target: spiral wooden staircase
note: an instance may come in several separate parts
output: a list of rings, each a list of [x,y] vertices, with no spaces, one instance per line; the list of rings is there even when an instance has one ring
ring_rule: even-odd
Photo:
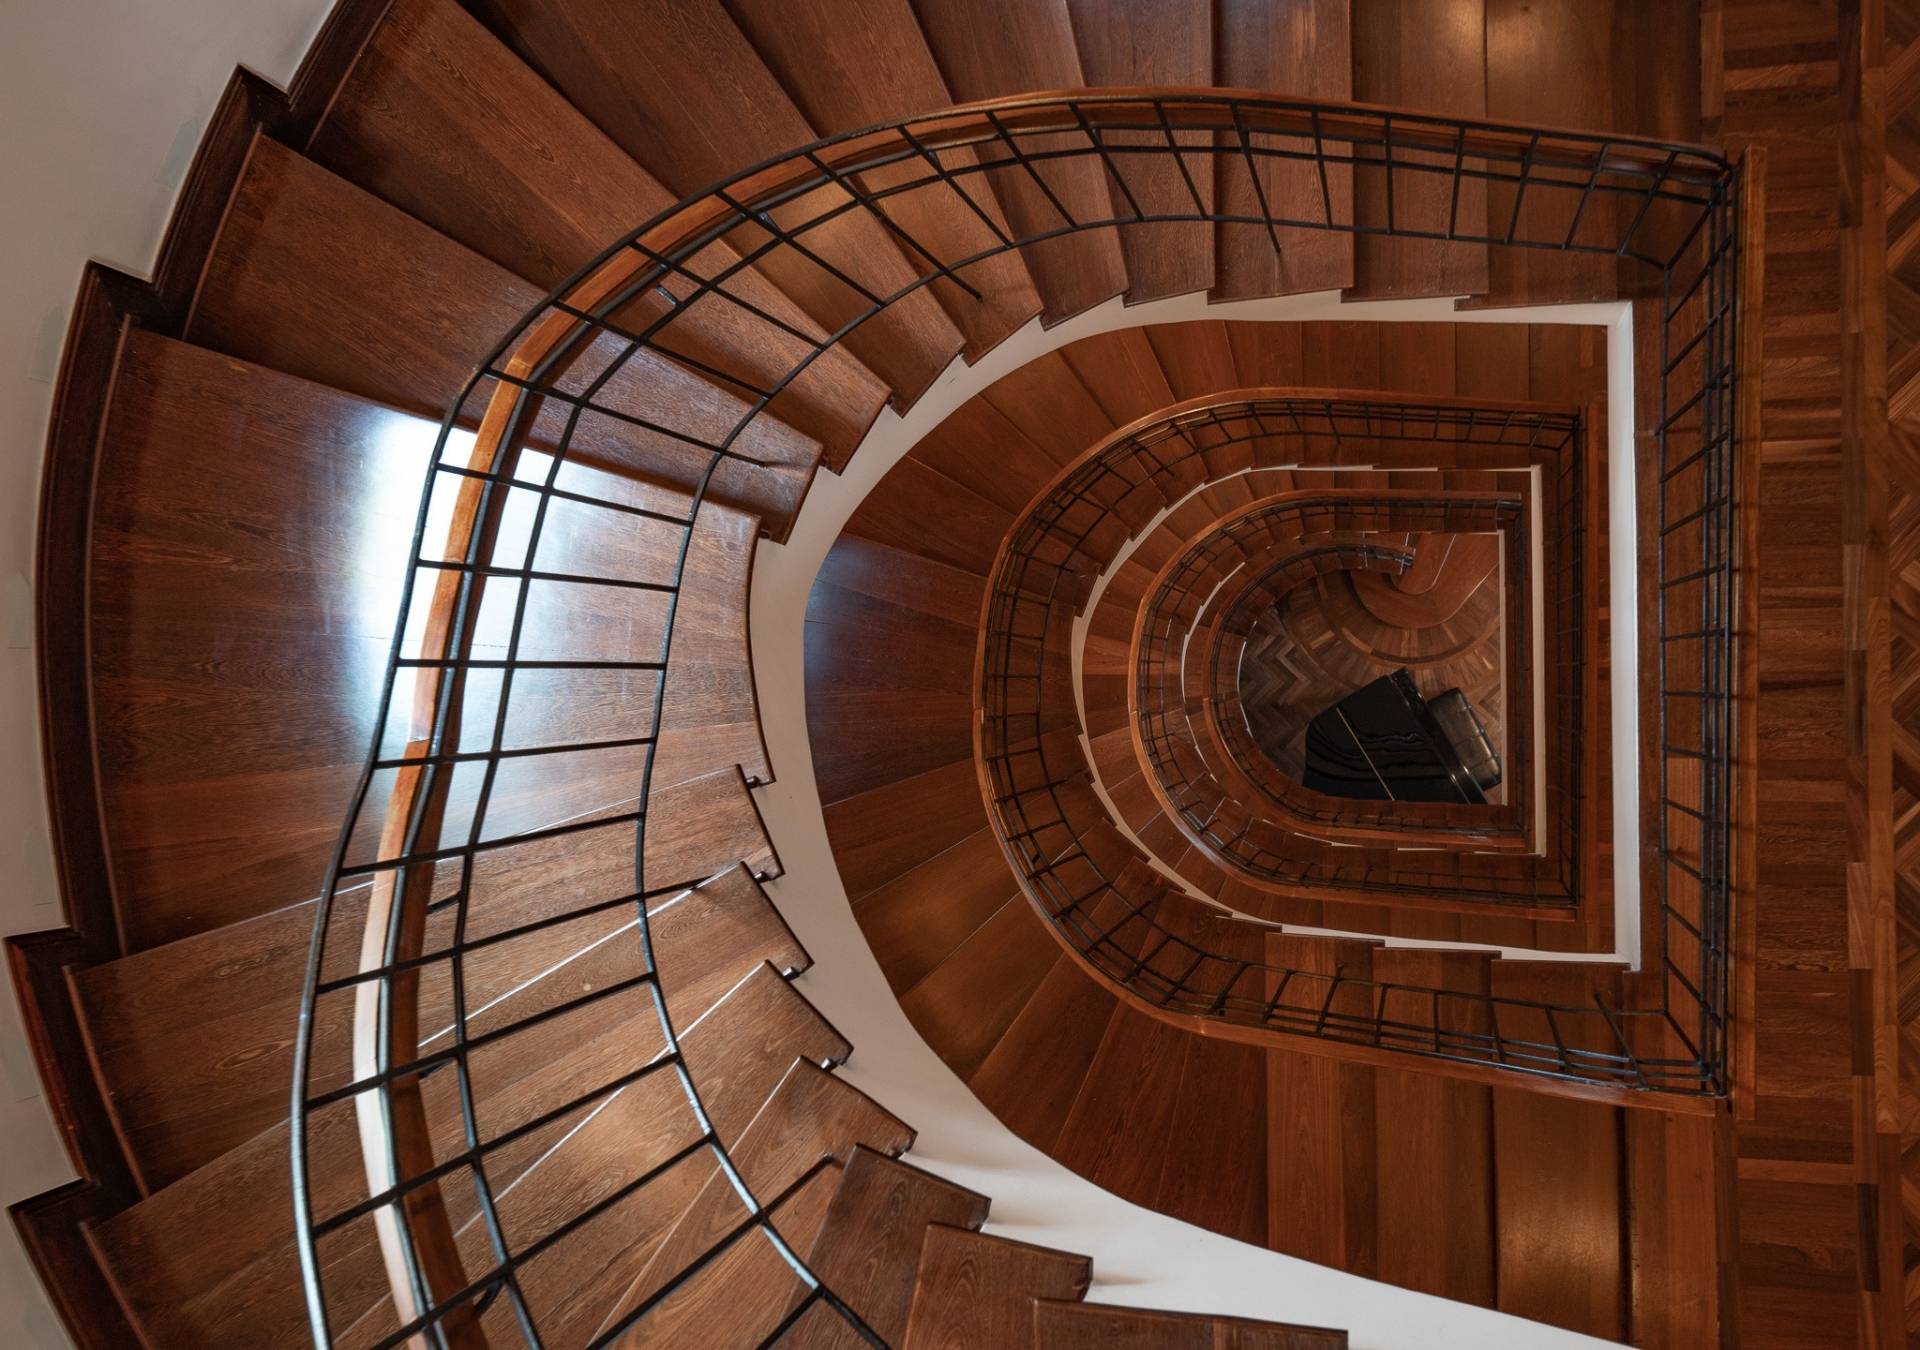
[[[988,1197],[908,1161],[915,1127],[836,1072],[855,1047],[807,998],[811,980],[758,794],[775,780],[755,683],[751,590],[826,497],[845,506],[805,612],[806,728],[825,833],[857,926],[913,1028],[1004,1127],[1083,1178],[1148,1210],[1338,1270],[1609,1340],[1656,1347],[1897,1345],[1920,1326],[1911,996],[1907,407],[1911,177],[1900,169],[1918,23],[1880,2],[1493,0],[341,0],[288,92],[239,72],[209,126],[150,283],[93,265],[75,309],[50,437],[39,580],[47,775],[70,926],[9,944],[40,1067],[80,1179],[13,1212],[77,1345],[1320,1347],[1345,1330],[1122,1306],[1087,1258],[995,1234]],[[1479,707],[1506,772],[1487,803],[1358,802],[1306,789],[1286,751],[1318,709],[1396,668]],[[1639,669],[1615,670],[1613,632],[1633,614]]]

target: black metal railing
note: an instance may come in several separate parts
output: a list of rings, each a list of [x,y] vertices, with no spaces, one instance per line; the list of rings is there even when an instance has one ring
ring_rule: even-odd
[[[1554,765],[1550,793],[1556,836],[1548,850],[1559,865],[1550,873],[1516,877],[1474,876],[1450,855],[1446,869],[1423,867],[1436,854],[1417,837],[1425,830],[1460,828],[1458,813],[1319,811],[1330,822],[1352,827],[1365,821],[1404,837],[1411,848],[1395,862],[1390,847],[1343,855],[1330,867],[1317,849],[1325,837],[1290,793],[1274,802],[1280,811],[1257,814],[1208,767],[1207,728],[1200,725],[1225,678],[1219,668],[1228,643],[1207,635],[1216,616],[1222,635],[1251,628],[1249,610],[1269,606],[1273,582],[1326,555],[1360,566],[1371,560],[1362,541],[1383,534],[1498,532],[1509,534],[1507,583],[1517,595],[1527,594],[1527,553],[1521,501],[1460,496],[1424,498],[1412,493],[1371,493],[1358,486],[1333,497],[1302,492],[1231,515],[1166,566],[1141,607],[1134,659],[1132,707],[1139,749],[1159,794],[1188,838],[1225,863],[1260,881],[1337,890],[1384,890],[1506,904],[1571,906],[1576,892],[1572,872],[1578,853],[1581,755],[1577,734],[1582,696],[1581,663],[1575,658],[1561,683],[1562,704],[1549,722],[1548,760]],[[1509,616],[1502,662],[1508,674],[1511,722],[1531,723],[1529,616],[1522,605]],[[1511,777],[1521,806],[1530,812],[1531,754],[1522,754]],[[1354,536],[1341,548],[1302,549],[1291,534]],[[1266,559],[1262,540],[1279,535],[1279,566],[1248,577],[1248,567]],[[1287,840],[1303,835],[1310,842],[1307,853],[1287,850]],[[1206,676],[1201,689],[1189,687],[1188,673]],[[1352,861],[1365,857],[1370,865],[1358,875]],[[1564,550],[1578,567],[1579,549]]]
[[[617,240],[502,336],[447,413],[419,507],[400,620],[379,696],[378,732],[346,813],[320,900],[296,1047],[291,1142],[300,1252],[315,1342],[329,1346],[351,1326],[360,1345],[543,1343],[551,1312],[528,1296],[544,1260],[581,1242],[616,1242],[617,1220],[678,1168],[703,1166],[734,1198],[736,1220],[670,1280],[586,1323],[585,1344],[611,1344],[727,1255],[758,1245],[792,1273],[792,1307],[771,1336],[822,1307],[870,1344],[878,1338],[782,1237],[772,1217],[783,1196],[756,1194],[713,1124],[672,1008],[672,972],[659,969],[651,916],[702,878],[664,874],[650,831],[681,599],[714,488],[780,472],[761,433],[825,370],[821,358],[875,317],[924,289],[977,298],[968,269],[1044,242],[1147,223],[1182,221],[1298,229],[1553,249],[1638,263],[1665,277],[1676,315],[1695,318],[1675,262],[1703,236],[1714,244],[1701,294],[1720,298],[1733,260],[1731,221],[1720,218],[1732,170],[1709,152],[1621,137],[1585,136],[1280,98],[1138,91],[1008,99],[836,137],[741,171]],[[580,1017],[630,998],[654,1029],[644,1053],[513,1120],[496,1119],[487,1085],[503,1059],[536,1059]],[[555,1197],[531,1227],[515,1206],[538,1185],[541,1149],[645,1100],[659,1149],[592,1197]],[[470,1007],[466,983],[480,961],[509,961],[562,926],[608,917],[596,949],[619,957],[617,974],[585,992],[560,993],[533,971],[520,993]],[[549,888],[538,916],[503,925],[484,902],[506,873],[588,850],[609,866]],[[782,354],[784,374],[750,379],[699,360],[688,334],[708,319]],[[837,298],[812,327],[755,301],[749,273],[803,267]],[[1255,200],[1258,209],[1223,209],[1198,192],[1166,210],[1143,211],[1130,181],[1210,157],[1220,201]],[[904,284],[880,284],[824,245],[837,225],[878,225],[913,272]],[[1671,351],[1710,360],[1715,396],[1696,400],[1703,454],[1723,457],[1731,347],[1718,328],[1704,343]],[[944,254],[911,226],[930,211],[974,223],[978,246]],[[628,546],[587,566],[559,546],[587,519]],[[1549,1070],[1614,1074],[1631,1058],[1567,1049]],[[1070,169],[1101,173],[1104,208],[1052,187]],[[1267,195],[1276,166],[1318,182],[1303,204]],[[1507,202],[1487,219],[1459,210],[1463,187]],[[725,392],[724,401],[676,398],[691,370]],[[1715,833],[1700,857],[1705,886],[1724,877]],[[1020,194],[1029,207],[1016,234],[994,201]],[[330,1069],[315,1045],[350,1043],[350,1066]],[[1678,401],[1659,434],[1674,446],[1688,426]],[[1367,215],[1330,186],[1346,179],[1366,189]],[[588,706],[605,714],[598,729],[568,718]],[[1398,1044],[1380,1018],[1375,1040]]]

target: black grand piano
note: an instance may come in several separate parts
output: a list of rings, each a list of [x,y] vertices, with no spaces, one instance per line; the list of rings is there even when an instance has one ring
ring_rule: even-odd
[[[1473,707],[1459,689],[1448,689],[1431,700],[1423,699],[1406,669],[1375,680],[1318,714],[1308,726],[1305,741],[1304,786],[1348,799],[1483,804],[1502,776],[1501,762]]]

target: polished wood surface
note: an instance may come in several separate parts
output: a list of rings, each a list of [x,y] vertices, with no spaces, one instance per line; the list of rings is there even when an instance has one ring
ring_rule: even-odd
[[[819,135],[831,135],[929,111],[955,102],[934,60],[908,0],[831,0],[727,0],[730,13]],[[1041,305],[1026,258],[1016,252],[973,263],[962,275],[973,295],[943,279],[933,285],[948,315],[966,337],[966,356],[976,359],[1040,312]],[[887,209],[937,257],[965,258],[995,245],[993,229],[1007,230],[1006,215],[991,190],[972,187],[918,192],[894,197]],[[979,163],[972,151],[958,151],[952,164],[963,169]]]
[[[1904,1264],[1894,1226],[1903,1184],[1895,1160],[1894,931],[1892,752],[1886,538],[1891,450],[1878,402],[1887,394],[1880,289],[1888,252],[1881,176],[1887,40],[1878,3],[1801,12],[1728,0],[1714,24],[1721,88],[1708,91],[1730,149],[1761,145],[1766,153],[1765,287],[1758,319],[1762,381],[1758,411],[1758,762],[1751,1103],[1737,1124],[1733,1188],[1739,1221],[1734,1284],[1741,1344],[1790,1345],[1810,1324],[1827,1328],[1835,1344],[1883,1346],[1908,1338]]]
[[[915,0],[915,14],[952,95],[965,103],[1033,90],[1071,88],[1086,84],[1067,0]],[[1075,158],[1040,166],[1037,183],[1018,168],[991,171],[988,176],[1009,220],[1021,237],[1059,229],[1063,211],[1077,221],[1114,219],[1130,213],[1123,196],[1093,162]],[[1098,230],[1037,244],[1026,250],[1048,324],[1057,322],[1129,290],[1129,277],[1119,241],[1113,230]]]
[[[571,0],[561,5],[514,0],[488,0],[470,6],[503,40],[674,194],[691,194],[758,161],[816,139],[804,115],[717,0],[641,9],[602,0]],[[885,381],[900,406],[909,405],[964,344],[964,339],[930,292],[907,297],[849,334],[847,347]],[[915,277],[909,259],[882,224],[855,213],[809,234],[810,243],[830,262],[880,296],[890,294]],[[777,250],[763,269],[771,280],[827,330],[836,329],[861,313],[862,304],[850,290],[812,264]]]
[[[1091,1280],[1091,1263],[1083,1257],[935,1223],[925,1230],[903,1346],[908,1350],[970,1350],[981,1345],[1026,1350],[1032,1346],[1032,1299],[1070,1301],[1084,1296]]]
[[[1036,1300],[1033,1307],[1033,1350],[1337,1350],[1348,1343],[1344,1332],[1257,1322],[1084,1303]]]
[[[389,9],[307,148],[316,160],[540,288],[553,288],[615,240],[673,205],[676,198],[452,0],[400,0]],[[883,384],[844,349],[828,352],[771,405],[773,413],[826,445],[830,463],[844,464],[887,395]],[[796,341],[779,342],[771,325],[753,325],[738,305],[696,303],[662,338],[668,347],[731,377],[762,388],[774,385],[805,352]],[[728,289],[801,333],[820,333],[810,318],[760,275],[748,270]],[[705,261],[715,268],[734,264],[738,255],[718,244]]]
[[[933,1225],[976,1231],[987,1219],[989,1199],[861,1146],[853,1149],[821,1229],[807,1254],[809,1266],[866,1325],[889,1345],[905,1345],[923,1244]],[[866,1344],[839,1319],[822,1316],[799,1325],[786,1341],[796,1350]]]

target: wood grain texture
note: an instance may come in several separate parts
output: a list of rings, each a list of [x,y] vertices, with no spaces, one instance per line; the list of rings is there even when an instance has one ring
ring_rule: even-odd
[[[932,1225],[976,1231],[988,1216],[988,1198],[863,1147],[854,1148],[819,1232],[808,1253],[808,1266],[877,1334],[892,1346],[905,1344],[923,1245]],[[817,1350],[831,1346],[857,1346],[867,1343],[840,1322],[823,1319],[799,1326],[783,1343],[795,1350]]]
[[[830,135],[928,112],[954,103],[907,0],[811,0],[799,4],[757,0],[726,0],[731,14],[818,134]],[[927,253],[948,263],[996,248],[1008,222],[992,190],[968,172],[980,162],[972,152],[961,149],[943,158],[943,166],[962,175],[950,183],[930,184],[891,196],[885,210]],[[1040,301],[1023,255],[1009,251],[971,264],[960,275],[973,294],[943,279],[932,286],[954,324],[966,335],[968,359],[976,359],[1040,312]],[[925,165],[911,161],[903,170],[871,174],[869,184],[880,188],[926,175]]]
[[[1067,0],[1084,83],[1092,88],[1141,86],[1204,87],[1232,81],[1215,80],[1213,17],[1210,0]],[[1215,166],[1212,154],[1127,154],[1127,145],[1164,147],[1164,138],[1156,133],[1116,133],[1109,136],[1109,192],[1121,212],[1196,217],[1213,209]],[[1199,219],[1190,223],[1135,224],[1118,230],[1129,282],[1128,299],[1131,304],[1209,289],[1214,280],[1214,226]]]
[[[1336,1350],[1348,1343],[1344,1332],[1235,1319],[1081,1303],[1040,1300],[1033,1305],[1034,1350]]]
[[[1343,100],[1353,97],[1353,57],[1350,34],[1350,0],[1222,0],[1218,5],[1215,64],[1221,85],[1307,98]],[[1271,235],[1263,226],[1222,222],[1215,224],[1216,274],[1212,297],[1221,300],[1345,288],[1354,282],[1354,236],[1343,231],[1282,227]],[[1318,167],[1284,160],[1260,160],[1252,170],[1231,159],[1216,174],[1216,208],[1225,215],[1259,215],[1262,195],[1271,216],[1348,225],[1355,220],[1352,169],[1343,165],[1328,165],[1324,196]]]
[[[1354,99],[1470,118],[1486,113],[1486,41],[1484,0],[1438,0],[1430,4],[1391,0],[1353,0],[1351,11]],[[1356,240],[1355,284],[1348,294],[1366,298],[1478,294],[1488,285],[1487,246],[1372,236]],[[1487,194],[1484,185],[1463,181],[1456,205],[1447,176],[1393,171],[1394,227],[1446,232],[1451,214],[1461,232],[1486,233]],[[1357,220],[1387,224],[1387,168],[1362,163],[1355,168],[1354,196]]]
[[[962,102],[1034,90],[1074,88],[1086,84],[1066,0],[918,0],[914,12],[951,93]],[[1129,212],[1093,160],[1077,156],[1039,166],[1045,192],[1018,168],[991,170],[987,176],[1018,238],[1060,229],[1064,223],[1056,200],[1076,224],[1111,219]],[[1090,229],[1027,247],[1023,253],[1043,302],[1045,322],[1052,324],[1128,290],[1129,278],[1115,229]],[[1022,149],[1072,148],[1072,137],[1051,148],[1045,138],[1022,140]]]
[[[556,286],[607,246],[673,205],[676,197],[451,0],[400,0],[389,9],[307,147],[316,160],[542,289]],[[716,298],[694,302],[661,333],[664,345],[742,382],[772,388],[806,352],[795,336],[751,320],[745,308]],[[844,463],[887,395],[884,386],[842,348],[831,349],[771,405],[774,412],[826,444],[833,463]],[[729,282],[728,291],[804,334],[825,336],[809,317],[750,269]],[[702,255],[703,266],[730,266],[738,256],[722,244]]]
[[[903,1346],[908,1350],[970,1350],[983,1346],[1025,1350],[1033,1344],[1032,1299],[1071,1301],[1083,1297],[1091,1280],[1091,1262],[1085,1257],[1008,1240],[942,1224],[926,1227]]]
[[[760,160],[778,155],[816,139],[806,119],[717,0],[640,11],[609,0],[570,0],[562,6],[519,0],[488,0],[472,7],[477,16],[674,194],[691,194]],[[963,338],[931,293],[914,293],[849,334],[848,348],[886,382],[903,408],[911,403],[963,345]],[[809,243],[825,259],[875,294],[891,294],[917,275],[882,223],[857,211],[808,234]],[[855,319],[868,307],[854,290],[804,258],[776,249],[760,270],[829,331]],[[823,201],[796,211],[825,209]]]

